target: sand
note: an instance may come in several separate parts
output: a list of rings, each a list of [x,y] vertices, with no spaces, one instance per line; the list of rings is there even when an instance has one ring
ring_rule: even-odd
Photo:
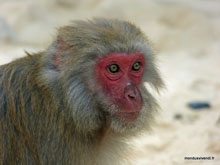
[[[133,154],[132,159],[135,165],[188,164],[220,164],[220,2],[216,0],[211,0],[207,1],[203,0],[186,1],[170,0],[138,0],[134,1],[130,0],[123,0],[119,1],[115,0],[108,1],[92,0],[73,1],[67,0],[53,0],[49,1],[41,0],[36,1],[32,0],[8,1],[1,0],[0,3],[0,64],[4,64],[25,55],[24,50],[31,52],[36,52],[47,47],[55,36],[56,28],[66,24],[72,20],[81,19],[89,19],[96,17],[116,18],[128,20],[140,26],[153,44],[158,60],[158,66],[164,79],[167,87],[158,95],[155,91],[151,91],[153,95],[158,98],[161,108],[156,118],[156,123],[153,127],[151,133],[147,133],[139,138],[134,139],[133,143],[136,149]],[[192,101],[206,101],[211,104],[211,108],[200,110],[192,110],[186,105]],[[189,160],[185,157],[207,157],[211,160]]]

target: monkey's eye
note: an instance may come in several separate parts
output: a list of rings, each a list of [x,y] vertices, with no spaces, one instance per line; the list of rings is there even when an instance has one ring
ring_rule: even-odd
[[[119,71],[119,66],[116,64],[111,64],[108,68],[111,73],[115,73]]]
[[[135,62],[132,67],[132,70],[135,71],[139,71],[141,67],[141,63],[139,62]]]

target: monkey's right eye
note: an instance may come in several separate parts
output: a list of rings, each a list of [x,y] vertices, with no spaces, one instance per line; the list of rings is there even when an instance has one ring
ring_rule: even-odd
[[[116,64],[111,64],[108,68],[111,73],[115,73],[119,71],[119,66]]]

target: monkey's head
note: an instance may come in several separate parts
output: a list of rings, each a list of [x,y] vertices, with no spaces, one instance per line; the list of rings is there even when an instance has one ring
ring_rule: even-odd
[[[51,88],[53,94],[59,102],[60,106],[71,119],[77,129],[83,132],[91,132],[106,127],[114,132],[118,133],[139,131],[149,127],[149,123],[152,121],[154,112],[157,108],[157,103],[153,97],[144,86],[144,83],[148,83],[157,90],[164,85],[163,84],[154,62],[154,57],[149,43],[143,33],[135,26],[128,22],[116,20],[96,19],[87,22],[83,21],[75,21],[69,26],[64,27],[60,29],[56,40],[51,46],[42,58],[43,63],[40,78],[43,83]]]

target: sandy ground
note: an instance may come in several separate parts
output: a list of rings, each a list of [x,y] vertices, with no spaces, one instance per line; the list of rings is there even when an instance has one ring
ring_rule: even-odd
[[[31,0],[9,1],[0,0],[0,64],[7,63],[14,59],[24,56],[24,50],[31,52],[42,50],[48,46],[55,34],[56,28],[69,22],[76,19],[89,19],[93,17],[97,17],[118,18],[128,20],[140,26],[149,38],[154,44],[155,50],[158,57],[158,64],[167,86],[159,95],[152,91],[159,101],[161,105],[161,111],[158,113],[157,120],[152,132],[134,140],[137,151],[133,156],[133,160],[135,165],[188,164],[211,164],[215,165],[220,164],[220,1],[216,0],[196,0],[192,1],[188,0],[184,1],[172,0],[138,0],[134,1],[130,0],[103,0],[84,0],[80,1],[62,0],[55,0],[47,1],[41,0],[35,1]],[[191,109],[186,106],[189,101],[207,101],[211,104],[211,108],[197,111]],[[211,160],[185,160],[184,157],[211,157]]]

